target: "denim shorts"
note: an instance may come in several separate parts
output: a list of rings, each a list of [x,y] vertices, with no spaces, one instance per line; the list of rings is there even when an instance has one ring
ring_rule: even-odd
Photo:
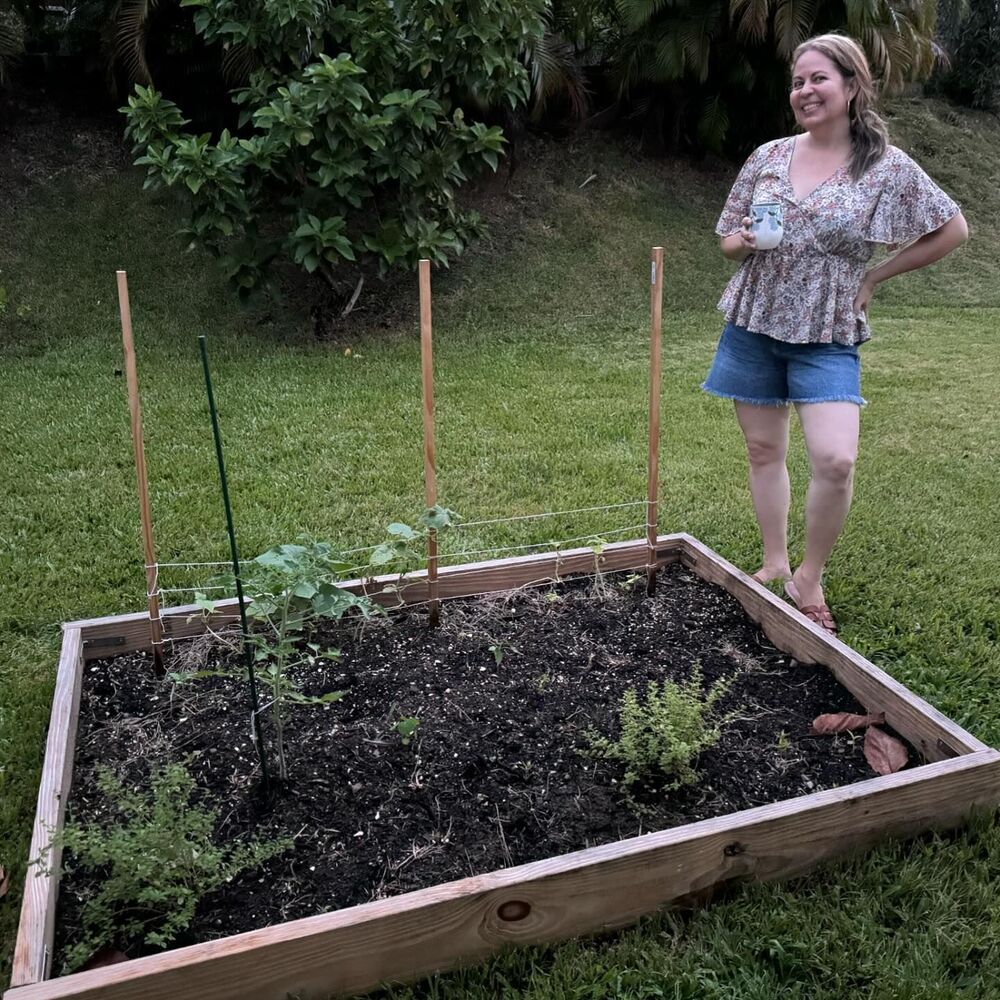
[[[814,344],[789,344],[729,323],[724,329],[709,373],[701,388],[715,396],[758,405],[785,405],[789,403],[851,402],[860,406],[866,404],[860,393],[860,359],[858,347],[834,343]]]

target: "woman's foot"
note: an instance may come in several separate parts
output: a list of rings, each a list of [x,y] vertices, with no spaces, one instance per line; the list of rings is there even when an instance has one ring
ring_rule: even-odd
[[[819,581],[805,580],[797,570],[784,585],[785,593],[802,614],[830,633],[836,633],[838,626],[824,598],[822,587]]]
[[[753,579],[760,583],[765,585],[774,581],[783,582],[789,580],[792,575],[790,567],[786,565],[776,567],[765,564],[759,569],[751,575]]]

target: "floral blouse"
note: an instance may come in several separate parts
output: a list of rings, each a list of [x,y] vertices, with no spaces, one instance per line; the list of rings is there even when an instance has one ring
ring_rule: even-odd
[[[853,304],[876,244],[905,244],[941,227],[959,212],[959,208],[906,153],[893,146],[855,183],[846,163],[803,198],[796,199],[787,173],[796,137],[786,137],[763,144],[748,158],[735,181],[715,230],[722,237],[738,231],[753,202],[780,202],[784,210],[783,238],[776,248],[751,252],[731,279],[717,305],[729,322],[784,342],[858,344],[871,338],[867,317],[856,318]]]

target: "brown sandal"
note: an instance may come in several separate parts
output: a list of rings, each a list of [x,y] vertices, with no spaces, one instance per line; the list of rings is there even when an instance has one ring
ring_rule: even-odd
[[[797,590],[791,580],[785,582],[784,589],[786,594],[799,611],[817,625],[832,634],[836,634],[838,626],[828,605],[824,604],[814,605],[799,605]]]

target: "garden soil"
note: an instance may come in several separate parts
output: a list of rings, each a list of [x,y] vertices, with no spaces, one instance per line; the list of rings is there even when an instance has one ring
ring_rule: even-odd
[[[292,705],[286,724],[290,781],[269,798],[262,797],[236,636],[176,643],[170,671],[230,671],[181,683],[155,676],[150,658],[137,654],[87,664],[69,815],[76,824],[106,819],[108,810],[95,785],[95,768],[106,764],[132,788],[147,787],[151,770],[169,761],[186,761],[205,804],[218,811],[217,839],[293,837],[295,847],[204,899],[183,945],[241,932],[872,778],[860,735],[813,736],[809,724],[820,713],[866,711],[823,667],[801,665],[773,647],[732,597],[676,565],[661,571],[654,596],[646,597],[644,576],[606,576],[443,605],[440,628],[430,629],[424,607],[339,626],[313,639],[322,650],[336,646],[340,657],[321,657],[296,678],[305,694],[344,691],[342,700],[324,705]],[[706,689],[723,677],[731,684],[714,709],[728,718],[717,744],[696,758],[697,781],[673,790],[662,776],[625,788],[623,764],[592,756],[594,734],[618,738],[621,697],[632,687],[643,697],[650,681],[686,681],[698,669]],[[71,870],[61,884],[55,969],[99,876]],[[135,940],[116,942],[131,958],[148,952]],[[403,718],[420,720],[407,742],[396,727]]]

